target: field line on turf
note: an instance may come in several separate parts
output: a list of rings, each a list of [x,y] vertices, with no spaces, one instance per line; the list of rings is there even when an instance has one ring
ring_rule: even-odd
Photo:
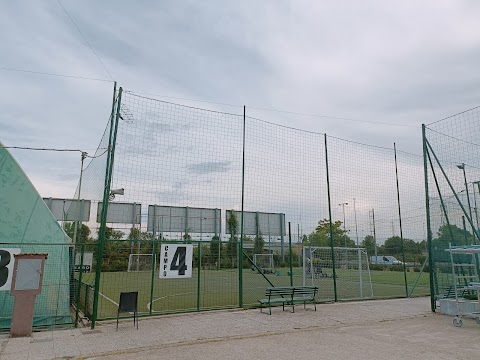
[[[106,299],[111,302],[118,307],[119,305],[119,304],[105,295],[100,292],[99,291],[99,295],[100,295]]]
[[[149,301],[147,304],[147,309],[150,310],[151,303],[155,302],[155,301],[163,299],[169,297],[173,297],[177,296],[186,295],[195,294],[195,292],[189,292],[185,293],[182,293],[170,295],[166,295],[155,299],[150,303]]]

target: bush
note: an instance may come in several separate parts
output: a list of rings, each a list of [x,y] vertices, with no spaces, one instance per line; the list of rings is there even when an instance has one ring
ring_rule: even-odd
[[[385,268],[385,266],[380,264],[370,264],[370,270],[383,271]]]
[[[403,265],[391,265],[393,266],[389,266],[389,270],[392,271],[394,271],[403,272],[404,268]]]

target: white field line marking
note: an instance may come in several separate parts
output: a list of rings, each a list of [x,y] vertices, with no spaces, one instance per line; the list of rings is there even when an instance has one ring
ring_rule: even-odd
[[[100,295],[106,299],[111,302],[118,307],[119,305],[119,304],[108,297],[100,292],[99,291],[99,295]]]
[[[147,305],[147,310],[150,310],[151,303],[153,304],[153,302],[169,297],[172,297],[186,295],[194,294],[197,292],[188,292],[186,293],[182,293],[170,295],[163,296],[155,299],[151,302],[152,303],[148,302]]]

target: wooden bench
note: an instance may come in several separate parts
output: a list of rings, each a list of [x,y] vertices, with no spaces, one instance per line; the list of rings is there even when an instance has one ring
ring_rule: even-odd
[[[271,316],[271,306],[277,304],[282,304],[282,309],[285,310],[285,305],[292,305],[292,312],[295,312],[295,303],[303,303],[306,310],[306,302],[313,303],[316,311],[316,296],[318,291],[318,287],[312,286],[292,286],[288,287],[270,287],[265,290],[265,299],[259,299],[261,313],[263,310],[263,306],[268,304],[269,309],[269,313]]]

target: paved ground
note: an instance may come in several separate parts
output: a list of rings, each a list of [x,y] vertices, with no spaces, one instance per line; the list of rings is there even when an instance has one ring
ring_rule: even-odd
[[[132,320],[122,322],[117,332],[113,323],[100,324],[94,332],[84,329],[77,329],[36,333],[32,338],[10,339],[6,336],[0,337],[0,360],[72,358],[125,359],[137,358],[148,359],[172,358],[179,359],[281,359],[402,359],[474,359],[480,357],[480,326],[473,320],[465,319],[463,328],[454,328],[450,317],[430,313],[428,298],[390,300],[317,305],[317,311],[310,310],[304,311],[300,305],[296,313],[282,312],[281,308],[274,309],[272,316],[261,314],[258,310],[199,313],[141,319],[139,330],[134,329]]]

